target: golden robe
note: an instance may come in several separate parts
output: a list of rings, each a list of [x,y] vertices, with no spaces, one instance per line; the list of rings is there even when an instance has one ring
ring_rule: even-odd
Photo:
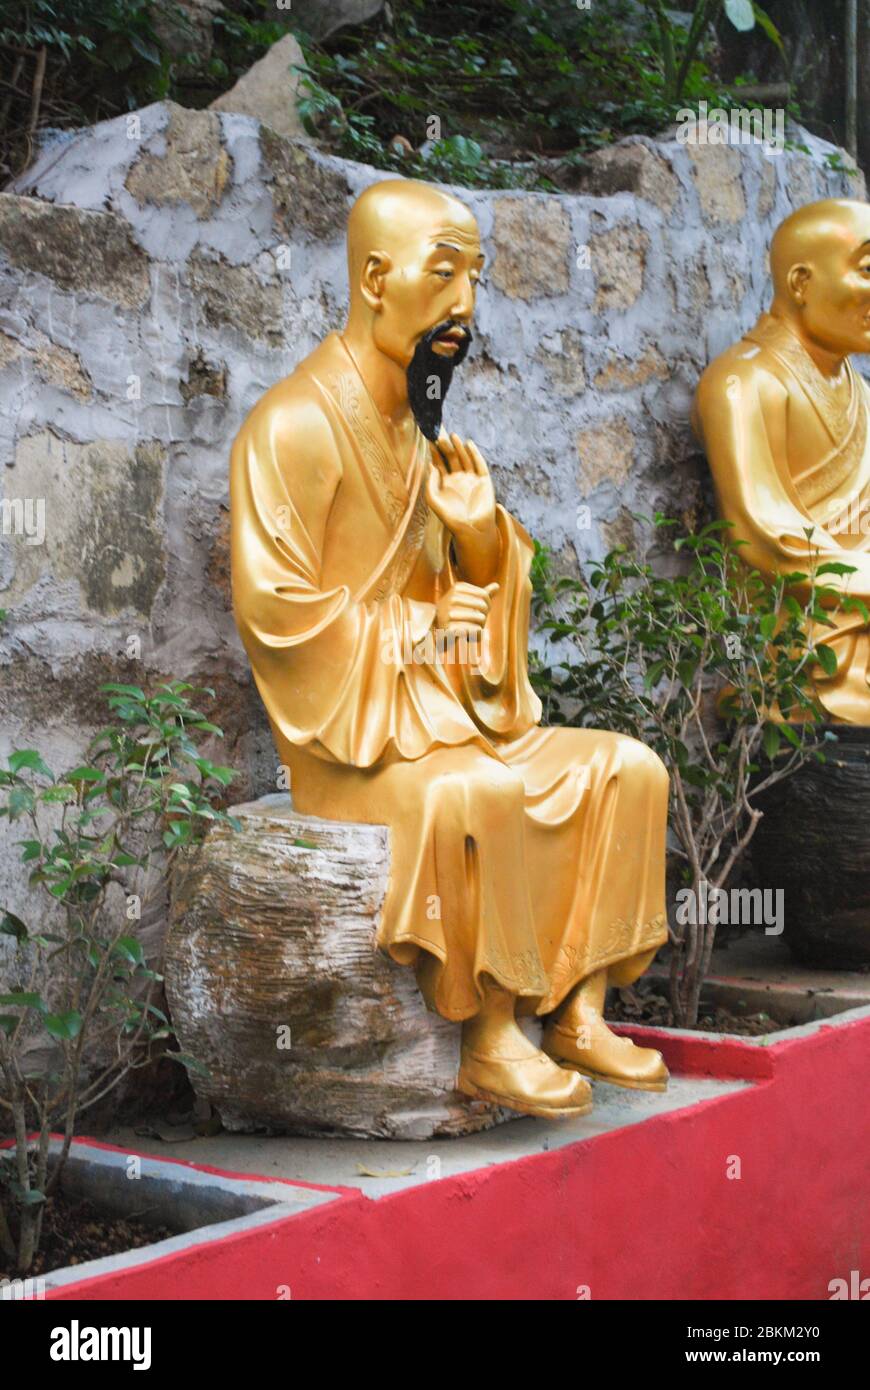
[[[845,402],[835,397],[799,340],[783,322],[765,313],[750,332],[713,362],[700,379],[693,420],[711,466],[720,516],[732,523],[731,538],[745,542],[740,551],[744,563],[766,575],[808,570],[807,528],[815,528],[811,543],[820,563],[831,560],[858,567],[849,589],[870,604],[868,554],[870,550],[870,389],[846,359],[849,393]],[[870,632],[860,613],[831,613],[835,628],[814,624],[813,641],[833,648],[839,667],[832,677],[815,665],[813,678],[817,696],[830,721],[870,724]]]
[[[668,778],[663,764],[643,743],[610,732],[538,728],[541,707],[526,674],[532,545],[524,529],[499,506],[500,561],[481,668],[416,657],[415,646],[431,632],[439,596],[454,582],[448,535],[425,501],[431,447],[418,430],[410,459],[396,458],[375,406],[341,336],[333,333],[291,376],[271,389],[250,413],[234,444],[231,467],[233,608],[282,761],[290,768],[293,803],[300,813],[389,826],[391,843],[390,880],[377,940],[400,963],[414,964],[422,948],[436,959],[434,1002],[441,1015],[459,1021],[478,1012],[484,974],[523,999],[524,1012],[548,1013],[592,971],[651,952],[665,941],[664,874]]]

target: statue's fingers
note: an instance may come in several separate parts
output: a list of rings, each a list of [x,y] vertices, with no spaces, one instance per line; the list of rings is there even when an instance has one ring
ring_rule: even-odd
[[[472,464],[474,472],[479,476],[484,477],[488,477],[488,467],[485,460],[477,446],[471,439],[466,442],[466,448]]]
[[[454,446],[455,454],[458,465],[463,471],[470,472],[474,472],[474,466],[463,442],[459,436],[454,433],[451,437]]]
[[[477,616],[485,618],[489,610],[489,603],[484,600],[477,600],[460,598],[455,600],[451,607],[451,611],[461,609],[465,615],[471,614]]]
[[[464,581],[458,581],[453,587],[454,593],[464,601],[466,598],[484,602],[488,602],[487,594],[488,590]]]
[[[430,497],[435,495],[441,490],[442,484],[442,467],[433,460],[427,478],[427,492]]]
[[[456,623],[462,623],[478,629],[484,625],[486,616],[485,614],[468,610],[451,608],[450,617],[451,624]]]
[[[464,591],[458,586],[454,586],[453,593],[453,601],[467,606],[478,607],[484,611],[488,610],[490,603],[490,598],[484,591],[471,587]]]
[[[433,451],[438,456],[441,465],[447,473],[455,471],[458,467],[455,456],[455,449],[450,437],[442,427],[438,439]]]

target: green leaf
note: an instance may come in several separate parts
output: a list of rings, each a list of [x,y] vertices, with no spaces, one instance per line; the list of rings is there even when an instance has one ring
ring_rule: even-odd
[[[16,1181],[9,1184],[9,1189],[13,1194],[19,1205],[24,1206],[35,1206],[44,1203],[46,1199],[43,1192],[35,1188],[29,1188],[25,1189],[19,1182]]]
[[[52,1013],[45,1015],[44,1026],[50,1035],[61,1041],[70,1041],[76,1038],[81,1030],[82,1022],[82,1016],[78,1010],[72,1009],[61,1013],[56,1014]]]
[[[100,686],[100,690],[105,693],[128,696],[144,703],[146,700],[145,692],[138,686],[113,683],[107,683]]]
[[[40,773],[53,781],[55,778],[37,750],[28,749],[13,752],[8,759],[10,769],[16,774],[23,768]]]
[[[159,67],[161,63],[160,53],[158,48],[153,44],[146,41],[134,32],[130,32],[129,41],[132,48],[144,59],[153,65]]]
[[[795,748],[802,748],[802,743],[800,737],[791,725],[786,723],[780,726],[781,733]]]
[[[645,688],[650,689],[656,685],[662,677],[666,664],[666,660],[660,660],[653,663],[648,667],[644,676],[644,684]]]
[[[824,672],[827,676],[834,676],[838,668],[838,660],[835,652],[830,646],[822,644],[815,648],[814,654],[819,664]]]
[[[781,736],[779,727],[771,723],[767,723],[764,728],[762,739],[762,746],[767,757],[772,760],[779,751],[781,743]]]
[[[211,768],[209,775],[223,785],[228,786],[235,778],[237,774],[235,770],[229,767],[217,765]]]
[[[177,1062],[186,1068],[189,1072],[191,1071],[205,1078],[210,1078],[211,1074],[207,1067],[188,1054],[180,1052],[167,1052],[165,1057]]]
[[[44,1013],[47,1007],[41,995],[34,992],[14,991],[9,993],[0,995],[0,1006],[16,1006],[24,1008],[35,1008]]]
[[[34,794],[30,788],[25,786],[16,786],[10,791],[6,807],[10,821],[32,810],[35,804]]]
[[[75,801],[77,793],[74,787],[67,785],[57,785],[47,789],[40,793],[40,801],[47,803],[61,803]]]
[[[65,775],[65,780],[69,782],[83,781],[94,782],[100,782],[104,780],[105,774],[97,769],[86,766],[80,766]]]
[[[753,10],[756,21],[765,34],[784,56],[785,51],[781,35],[778,29],[764,9],[759,5],[753,2]]]
[[[0,918],[0,934],[14,936],[20,943],[28,940],[28,929],[25,923],[13,913],[6,911]]]
[[[114,947],[114,952],[132,964],[139,965],[143,963],[144,957],[141,944],[135,937],[125,936],[118,939]]]
[[[816,577],[827,574],[846,575],[851,574],[856,572],[856,567],[842,562],[828,561],[817,566],[815,573]]]

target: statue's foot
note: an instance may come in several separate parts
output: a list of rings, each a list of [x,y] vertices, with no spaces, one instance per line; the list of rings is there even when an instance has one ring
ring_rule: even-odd
[[[556,1017],[550,1019],[544,1030],[541,1048],[556,1062],[585,1076],[625,1088],[661,1092],[666,1091],[669,1074],[661,1054],[656,1050],[639,1047],[629,1039],[613,1033],[602,1017],[606,987],[606,972],[602,971],[580,984]]]
[[[592,1092],[588,1082],[578,1075],[559,1066],[520,1035],[525,1046],[512,1048],[501,1045],[494,1051],[488,1051],[463,1043],[457,1087],[463,1094],[523,1113],[542,1118],[578,1117],[592,1110]]]
[[[579,1033],[565,1029],[555,1022],[546,1027],[542,1041],[543,1050],[563,1068],[569,1068],[587,1077],[626,1088],[662,1092],[666,1091],[669,1074],[661,1054],[656,1050],[638,1047],[628,1038],[615,1035],[602,1021],[593,1037],[583,1029]]]

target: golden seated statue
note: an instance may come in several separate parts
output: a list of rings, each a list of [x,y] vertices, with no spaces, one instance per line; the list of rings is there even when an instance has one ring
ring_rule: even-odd
[[[385,179],[364,191],[351,210],[348,229],[350,308],[345,331],[332,335],[255,406],[235,440],[231,468],[233,608],[282,761],[291,771],[294,804],[302,813],[390,827],[392,876],[377,939],[397,962],[414,966],[428,1007],[463,1024],[459,1088],[467,1094],[542,1117],[583,1114],[591,1106],[590,1076],[624,1086],[663,1090],[668,1076],[660,1055],[614,1035],[601,1018],[607,984],[636,981],[666,938],[664,879],[668,778],[661,759],[639,742],[608,731],[538,727],[541,707],[526,675],[532,545],[523,527],[496,503],[487,464],[474,444],[440,430],[443,401],[453,373],[466,355],[483,258],[476,220],[460,201],[421,182]],[[517,1011],[549,1016],[541,1050],[531,1043],[516,1021]]]
[[[767,576],[807,570],[811,551],[820,563],[835,561],[856,567],[854,575],[825,575],[821,582],[870,604],[870,388],[849,361],[849,353],[870,353],[870,205],[852,199],[831,199],[808,204],[789,216],[777,229],[769,252],[774,295],[770,309],[740,341],[725,351],[704,371],[695,397],[694,426],[709,458],[721,517],[730,522],[744,561]],[[814,692],[829,722],[870,725],[870,628],[859,611],[833,611],[834,627],[814,625],[813,640],[831,647],[837,656],[837,672],[828,676],[819,664],[813,668]]]

